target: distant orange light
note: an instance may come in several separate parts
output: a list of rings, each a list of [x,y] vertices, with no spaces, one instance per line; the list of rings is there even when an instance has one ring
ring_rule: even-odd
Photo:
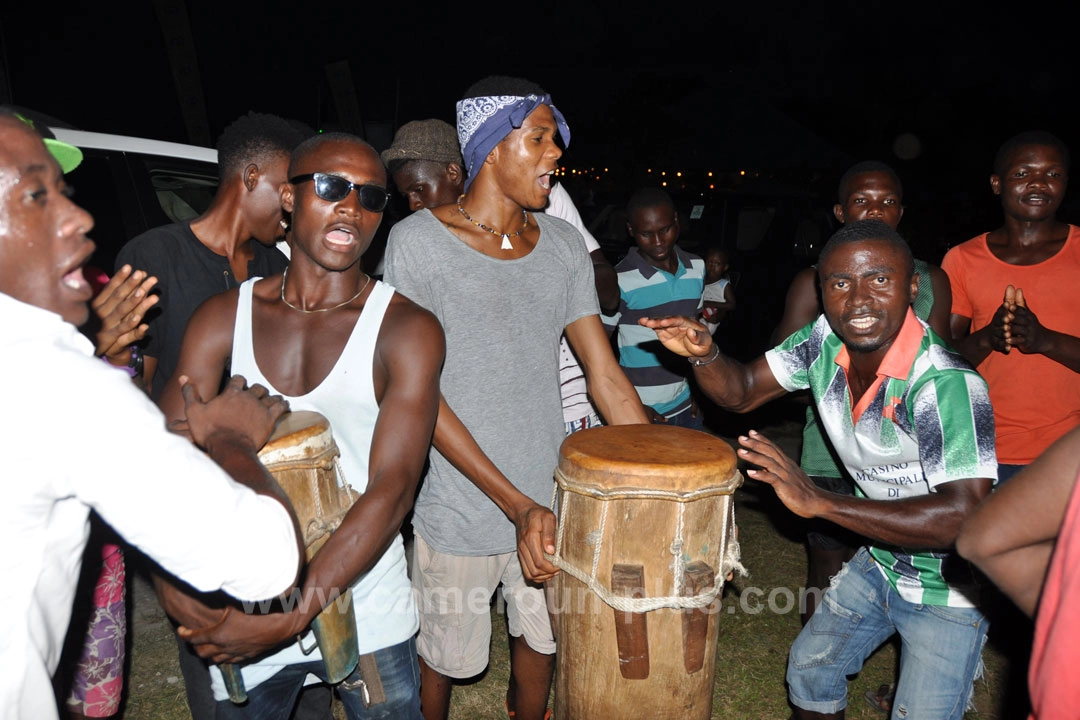
[[[682,176],[682,172],[680,171],[676,173],[676,177],[680,177]]]
[[[744,176],[746,175],[746,171],[744,170],[740,170],[739,174],[741,175],[739,176]]]
[[[661,183],[662,187],[666,187],[668,182],[664,181]]]

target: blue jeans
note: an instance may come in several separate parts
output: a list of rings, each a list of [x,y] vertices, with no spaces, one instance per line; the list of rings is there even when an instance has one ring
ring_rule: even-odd
[[[989,623],[977,609],[914,604],[900,598],[864,547],[847,563],[822,598],[818,608],[793,645],[789,657],[787,673],[790,700],[797,708],[820,713],[835,713],[847,707],[847,678],[860,671],[867,657],[896,632],[901,636],[900,677],[893,706],[893,718],[933,718],[937,720],[961,720],[971,697],[974,679],[982,672],[981,654]]]
[[[377,651],[375,657],[386,698],[385,702],[368,706],[365,702],[366,689],[357,669],[336,687],[349,720],[421,720],[419,693],[419,671],[414,637],[405,642]],[[227,700],[217,702],[216,720],[288,720],[305,678],[310,673],[325,680],[325,667],[321,660],[288,666],[256,687],[248,690],[248,702],[238,706]]]
[[[678,414],[666,417],[666,424],[672,426],[704,431],[703,420],[701,410],[694,405],[692,405]]]

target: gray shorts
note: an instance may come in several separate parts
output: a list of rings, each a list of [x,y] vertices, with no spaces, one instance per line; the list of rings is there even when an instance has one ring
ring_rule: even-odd
[[[525,582],[516,552],[485,556],[461,556],[444,554],[431,549],[418,533],[414,538],[412,580],[420,615],[420,630],[417,640],[417,652],[427,665],[441,674],[454,678],[468,678],[479,674],[487,667],[491,633],[490,601],[498,585],[502,583],[510,635],[522,637],[532,650],[547,655],[555,653],[555,641],[543,588]]]

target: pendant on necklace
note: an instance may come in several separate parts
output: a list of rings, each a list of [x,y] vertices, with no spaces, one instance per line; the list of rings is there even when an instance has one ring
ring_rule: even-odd
[[[510,238],[508,234],[505,233],[501,235],[502,239],[501,249],[506,250],[513,250],[513,247],[510,241]]]

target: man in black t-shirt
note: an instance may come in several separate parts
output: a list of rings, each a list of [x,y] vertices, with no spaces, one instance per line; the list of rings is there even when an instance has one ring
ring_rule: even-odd
[[[250,276],[268,276],[284,271],[288,259],[273,245],[284,239],[286,224],[280,205],[279,188],[286,180],[290,152],[305,138],[292,124],[274,115],[247,113],[225,129],[218,142],[219,189],[206,212],[193,220],[155,228],[134,238],[122,248],[116,260],[117,268],[127,264],[158,278],[159,302],[147,321],[149,326],[144,354],[143,380],[155,401],[174,372],[182,340],[190,315],[209,296],[236,287]]]

